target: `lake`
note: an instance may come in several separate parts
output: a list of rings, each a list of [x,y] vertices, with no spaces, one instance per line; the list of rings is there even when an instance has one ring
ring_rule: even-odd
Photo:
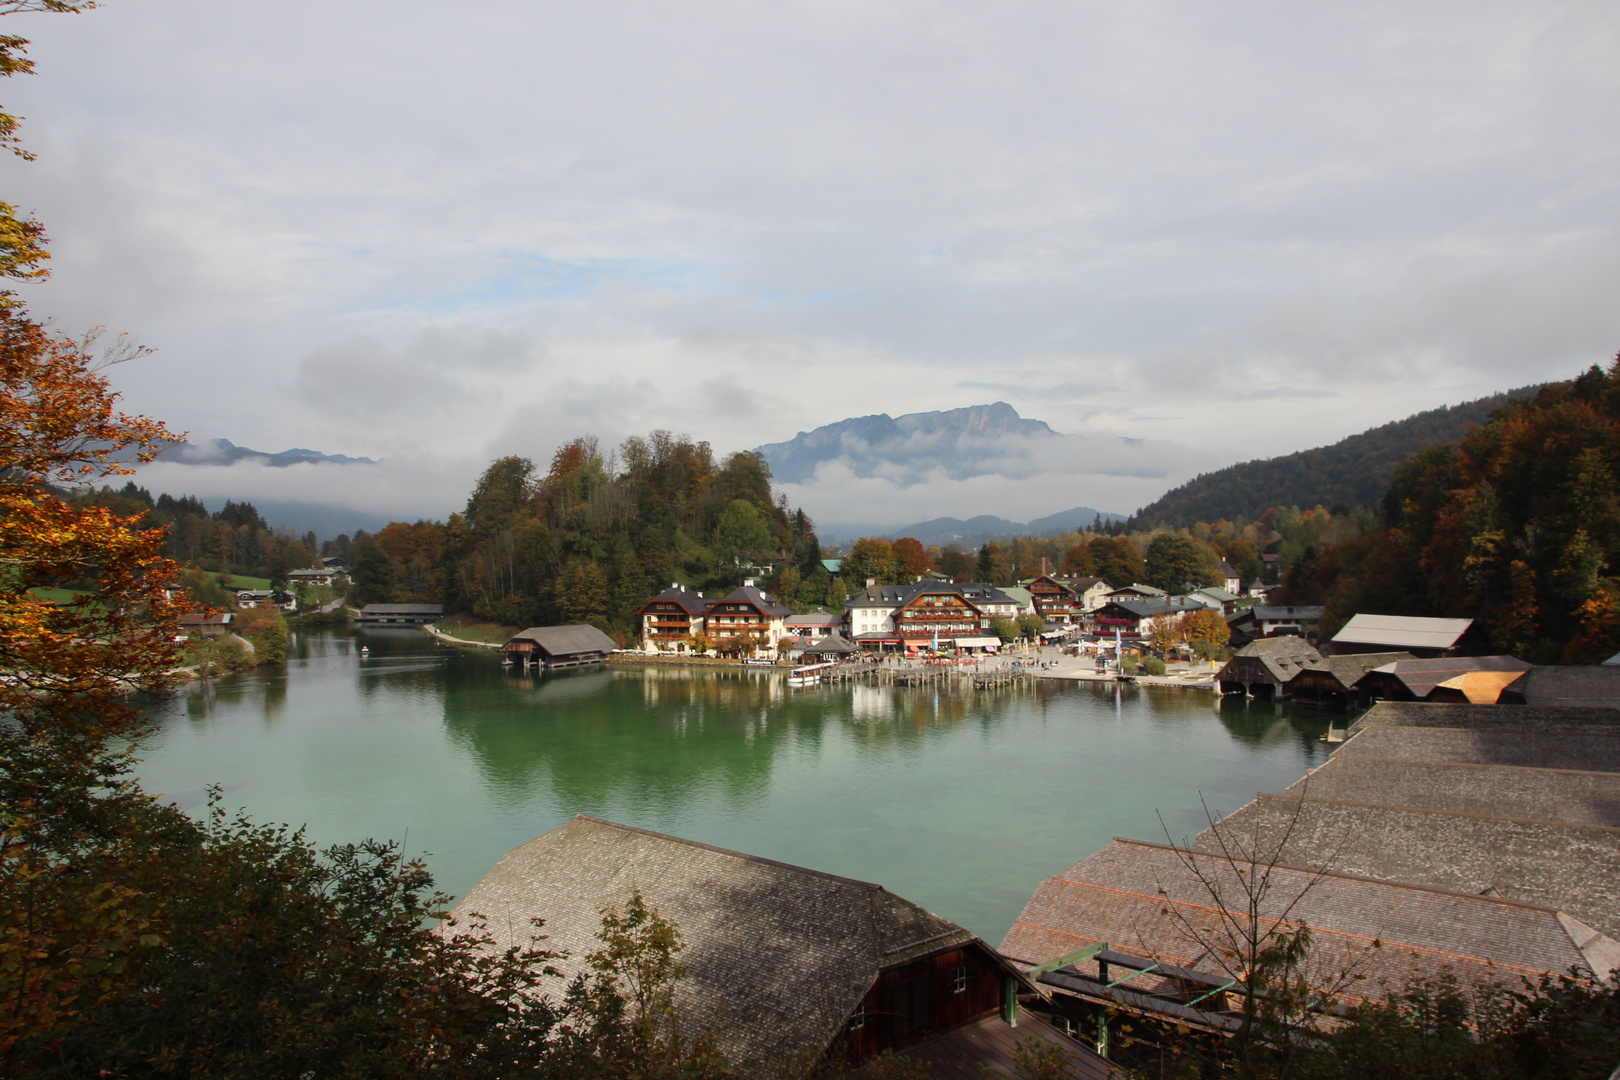
[[[781,673],[760,670],[620,667],[525,675],[503,671],[494,653],[444,647],[416,629],[297,631],[286,664],[191,686],[166,705],[138,770],[145,787],[196,811],[211,783],[258,821],[304,825],[318,844],[373,837],[393,839],[425,857],[444,891],[463,894],[509,850],[581,813],[873,882],[998,943],[1040,881],[1121,836],[1156,841],[1186,838],[1206,826],[1201,797],[1216,814],[1233,811],[1261,790],[1279,791],[1328,757],[1321,737],[1331,714],[1300,705],[1216,701],[1208,691],[1043,681],[988,691],[858,685],[789,689]]]

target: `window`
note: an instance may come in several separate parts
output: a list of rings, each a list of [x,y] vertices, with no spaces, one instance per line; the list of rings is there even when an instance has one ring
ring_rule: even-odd
[[[951,985],[951,993],[956,994],[961,994],[966,992],[968,986],[969,970],[966,965],[960,965],[953,969]]]
[[[868,1019],[868,1002],[862,1001],[851,1015],[848,1024],[848,1030],[852,1032],[861,1030],[866,1027]]]

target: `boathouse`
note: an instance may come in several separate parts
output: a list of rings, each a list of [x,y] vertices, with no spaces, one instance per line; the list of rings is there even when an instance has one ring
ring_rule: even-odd
[[[1420,659],[1482,654],[1488,650],[1488,640],[1473,619],[1427,618],[1356,613],[1331,640],[1331,652],[1337,655],[1368,652],[1405,651]]]
[[[1354,700],[1353,686],[1370,670],[1393,662],[1414,659],[1409,652],[1388,652],[1329,656],[1308,663],[1295,674],[1288,684],[1288,697],[1342,704],[1347,704]]]
[[[529,628],[512,637],[502,648],[503,660],[527,668],[531,666],[553,669],[601,663],[618,648],[617,643],[597,628],[589,625],[577,625]]]
[[[1255,903],[1262,928],[1276,920],[1311,928],[1312,943],[1301,977],[1349,1006],[1449,972],[1463,985],[1490,981],[1514,988],[1522,977],[1579,973],[1602,978],[1620,969],[1620,712],[1610,709],[1380,703],[1352,726],[1352,736],[1321,766],[1280,794],[1260,796],[1180,848],[1121,839],[1041,883],[1000,948],[1019,965],[1045,965],[1037,978],[1054,992],[1053,1006],[1089,1031],[1106,1008],[1213,1031],[1232,1031],[1238,1021],[1242,973],[1231,936],[1243,934],[1254,852],[1265,869],[1265,893]],[[1230,921],[1209,917],[1222,906],[1233,913]]]
[[[1412,702],[1428,700],[1441,684],[1470,673],[1521,673],[1529,670],[1533,665],[1511,656],[1477,656],[1400,660],[1371,669],[1356,682],[1353,688],[1354,694],[1361,703],[1368,704],[1378,701]],[[1440,700],[1457,700],[1453,694],[1442,694]],[[1497,685],[1498,693],[1505,683],[1513,680],[1505,680]]]
[[[905,1050],[943,1033],[977,1024],[1000,1030],[1020,1022],[1017,995],[1036,991],[1028,977],[970,932],[876,885],[581,815],[505,855],[457,906],[451,918],[485,917],[493,951],[527,943],[531,919],[544,918],[545,947],[560,950],[558,988],[589,970],[586,957],[598,947],[604,909],[619,909],[635,894],[678,928],[685,946],[679,955],[687,973],[676,989],[676,1000],[693,1032],[713,1032],[730,1063],[747,1077],[823,1054],[859,1061],[888,1049]],[[1104,1076],[1102,1062],[1088,1056],[1086,1075]],[[1049,1039],[1052,1029],[1031,1024],[1031,1028]]]
[[[1221,694],[1243,694],[1253,697],[1275,699],[1289,696],[1289,684],[1309,665],[1319,663],[1322,658],[1315,648],[1300,637],[1285,636],[1259,639],[1245,646],[1226,663],[1214,677]]]
[[[443,617],[443,604],[410,603],[406,604],[377,603],[366,605],[355,618],[358,622],[376,624],[425,624],[435,622]]]

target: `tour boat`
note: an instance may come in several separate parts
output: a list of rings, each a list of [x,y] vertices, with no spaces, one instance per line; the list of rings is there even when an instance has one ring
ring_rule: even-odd
[[[819,682],[823,674],[829,671],[836,666],[834,662],[825,662],[815,664],[805,665],[791,670],[787,682],[790,687],[800,687],[813,685]]]

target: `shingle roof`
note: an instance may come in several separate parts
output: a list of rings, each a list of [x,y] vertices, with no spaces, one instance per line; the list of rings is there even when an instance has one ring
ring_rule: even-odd
[[[673,585],[655,596],[647,603],[662,602],[672,602],[678,604],[690,615],[700,615],[714,602],[712,598],[704,598],[700,592],[689,590],[678,585]]]
[[[529,628],[512,637],[508,642],[525,641],[534,641],[543,653],[550,657],[566,656],[591,653],[608,653],[618,650],[618,643],[595,627],[583,624],[576,625]]]
[[[1444,619],[1364,614],[1358,613],[1333,637],[1335,643],[1358,644],[1380,644],[1405,649],[1451,649],[1473,624],[1472,619]]]
[[[455,908],[452,916],[464,920],[471,911],[485,915],[497,949],[525,940],[531,917],[545,918],[546,945],[570,954],[556,965],[566,978],[585,969],[585,957],[597,948],[603,908],[622,906],[637,889],[649,906],[676,923],[686,946],[678,957],[688,968],[677,997],[694,1027],[716,1032],[723,1052],[746,1072],[827,1048],[880,971],[975,940],[969,932],[876,885],[582,816],[506,854]]]
[[[1448,968],[1467,981],[1500,977],[1506,967],[1510,982],[1520,972],[1563,972],[1586,961],[1567,928],[1552,910],[1503,900],[1374,881],[1332,872],[1307,889],[1313,875],[1308,871],[1279,865],[1272,870],[1268,902],[1261,906],[1264,917],[1278,917],[1285,905],[1302,896],[1290,917],[1313,927],[1313,944],[1307,963],[1329,972],[1359,957],[1365,978],[1353,993],[1371,999],[1416,977],[1435,977]],[[1103,940],[1116,949],[1160,958],[1177,965],[1217,973],[1220,962],[1187,928],[1212,924],[1212,895],[1186,865],[1190,859],[1232,905],[1242,893],[1230,866],[1219,856],[1118,839],[1113,844],[1042,883],[1000,945],[1003,953],[1022,963],[1044,963]]]
[[[769,597],[755,586],[745,585],[717,600],[710,601],[710,604],[746,602],[752,604],[763,613],[773,618],[784,618],[793,614],[791,609],[777,600]]]
[[[1311,621],[1320,619],[1324,610],[1322,606],[1298,606],[1286,605],[1282,606],[1256,605],[1251,609],[1256,619],[1263,621]]]
[[[1215,676],[1216,681],[1244,681],[1242,674],[1256,666],[1262,668],[1278,684],[1287,683],[1308,665],[1318,663],[1322,658],[1315,648],[1299,637],[1284,636],[1259,639],[1240,649]]]
[[[1157,615],[1175,612],[1179,609],[1161,600],[1145,598],[1136,600],[1120,599],[1110,600],[1104,607],[1116,607],[1140,618],[1150,618]]]
[[[1333,655],[1304,665],[1303,671],[1324,672],[1331,676],[1346,692],[1368,671],[1395,661],[1412,659],[1411,653],[1402,652]]]
[[[1525,671],[1531,667],[1530,663],[1511,656],[1491,656],[1487,657],[1459,657],[1404,660],[1392,662],[1373,669],[1362,677],[1364,681],[1376,675],[1394,678],[1419,700],[1425,698],[1438,684],[1458,675],[1473,671]]]
[[[1499,816],[1519,819],[1620,827],[1620,773],[1588,770],[1554,769],[1358,756],[1335,753],[1327,762],[1288,788],[1287,795],[1318,799]]]
[[[789,627],[806,626],[818,626],[837,625],[842,623],[844,617],[840,614],[821,611],[789,616],[784,621],[785,626]]]
[[[1330,860],[1334,870],[1375,879],[1472,894],[1493,890],[1501,897],[1563,910],[1611,937],[1620,938],[1620,829],[1482,815],[1264,794],[1220,822],[1220,829],[1268,850],[1287,836],[1279,857],[1293,866]],[[1214,832],[1205,830],[1193,846],[1206,851],[1214,850]]]
[[[1539,706],[1578,706],[1620,708],[1620,666],[1593,665],[1589,666],[1538,666],[1526,672],[1503,690],[1503,702]]]

